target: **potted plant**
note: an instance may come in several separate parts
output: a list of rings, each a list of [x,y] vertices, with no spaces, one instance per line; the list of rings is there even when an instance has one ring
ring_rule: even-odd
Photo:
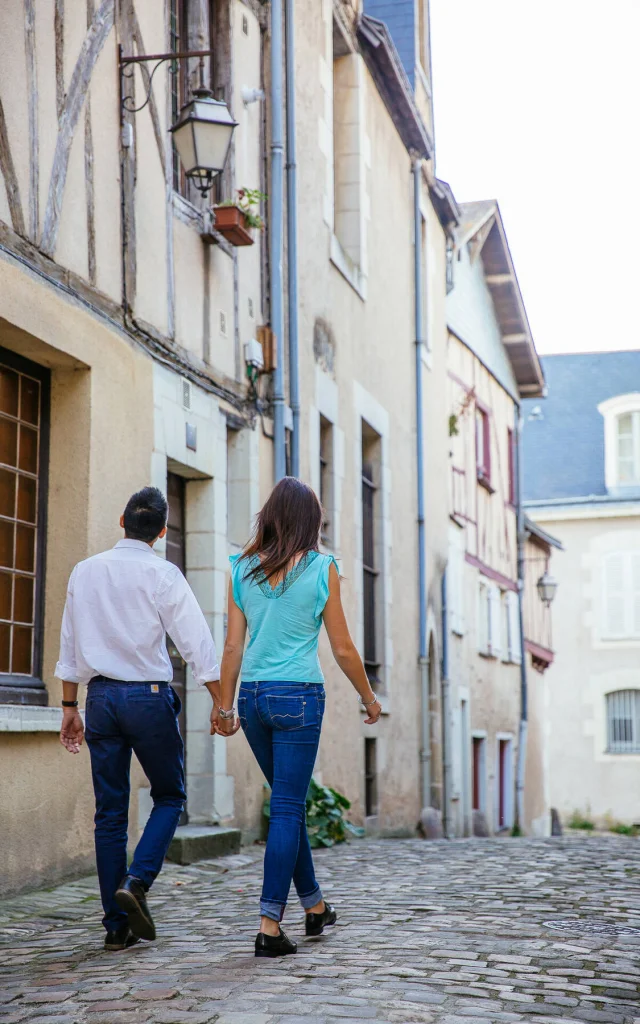
[[[258,190],[243,187],[236,190],[236,199],[223,202],[214,207],[215,222],[214,227],[221,234],[234,246],[243,246],[253,244],[255,230],[262,230],[264,226],[264,220],[257,211],[258,204],[268,197]]]

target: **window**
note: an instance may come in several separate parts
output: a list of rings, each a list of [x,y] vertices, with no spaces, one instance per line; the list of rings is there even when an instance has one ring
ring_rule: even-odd
[[[602,588],[603,600],[602,639],[621,640],[640,639],[640,551],[620,551],[607,554],[603,562],[603,584]]]
[[[320,491],[319,496],[324,512],[321,533],[321,541],[326,547],[331,548],[334,542],[333,521],[333,513],[334,503],[333,498],[334,476],[333,449],[333,424],[321,414],[320,419],[320,453],[319,457],[320,465]]]
[[[607,752],[617,754],[640,754],[640,690],[627,690],[614,692],[606,695],[607,725]]]
[[[363,601],[364,635],[364,664],[373,689],[379,693],[383,685],[380,673],[381,661],[379,653],[379,638],[383,633],[381,626],[382,604],[380,589],[380,574],[379,570],[381,539],[380,492],[381,458],[381,438],[366,422],[362,420],[362,513],[363,535]]]
[[[334,181],[334,233],[347,257],[359,268],[363,264],[364,186],[364,114],[361,81],[361,58],[352,51],[338,23],[334,19],[333,52],[333,139]]]
[[[365,738],[365,817],[372,817],[378,815],[378,786],[377,763],[377,754],[376,739],[372,738]]]
[[[509,505],[515,508],[517,503],[517,491],[515,453],[515,437],[513,429],[508,429],[507,433],[508,435],[508,501]]]
[[[48,428],[48,371],[9,353],[0,350],[0,702],[46,703],[46,692],[37,679],[41,671],[42,584],[44,572],[44,555]]]
[[[197,50],[216,50],[216,44],[224,35],[218,23],[225,5],[219,5],[214,1],[170,0],[170,23],[171,51],[176,53]],[[199,68],[197,58],[179,61],[177,73],[170,75],[170,81],[173,123],[175,123],[181,108],[191,99],[193,91],[199,85]],[[173,150],[173,189],[195,204],[200,205],[200,195],[195,187],[186,177],[174,145]],[[205,58],[205,82],[219,99],[225,99],[225,88],[218,80],[218,66],[224,63],[215,57]],[[224,176],[220,175],[214,180],[214,189],[206,201],[215,203],[221,199],[220,180]]]
[[[490,486],[491,478],[490,422],[488,409],[476,403],[476,451],[477,473],[478,481],[485,485]]]
[[[617,467],[617,481],[619,486],[629,486],[640,485],[640,411],[626,412],[616,418],[616,445]]]
[[[615,396],[599,404],[598,409],[604,420],[605,462],[605,482],[609,490],[620,488],[640,488],[640,391]]]

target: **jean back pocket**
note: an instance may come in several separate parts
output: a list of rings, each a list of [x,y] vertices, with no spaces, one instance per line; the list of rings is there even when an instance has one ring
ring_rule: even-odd
[[[305,700],[302,696],[276,695],[266,695],[266,700],[270,723],[273,728],[286,731],[292,731],[303,728],[305,724]]]

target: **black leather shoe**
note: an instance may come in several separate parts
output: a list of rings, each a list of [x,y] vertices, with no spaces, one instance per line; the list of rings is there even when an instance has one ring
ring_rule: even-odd
[[[306,914],[305,927],[306,936],[319,936],[323,931],[326,926],[331,926],[335,924],[337,920],[337,914],[334,907],[325,901],[325,908],[323,912],[319,914],[315,913]]]
[[[139,942],[139,938],[132,933],[128,923],[117,930],[108,932],[105,938],[104,947],[106,951],[121,951],[134,945]]]
[[[256,937],[255,946],[255,956],[273,958],[280,956],[297,953],[297,944],[289,939],[281,928],[279,936],[270,936],[260,931]]]
[[[117,890],[115,896],[116,901],[121,910],[127,913],[129,927],[135,936],[148,940],[154,940],[156,936],[155,925],[146,902],[146,894],[143,884],[134,876],[126,875]]]

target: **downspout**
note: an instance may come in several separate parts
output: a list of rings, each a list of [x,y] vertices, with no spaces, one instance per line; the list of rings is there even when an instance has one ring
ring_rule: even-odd
[[[521,707],[516,772],[516,828],[520,833],[524,833],[525,811],[524,803],[525,793],[525,777],[528,721],[528,691],[523,609],[525,568],[524,546],[523,471],[521,453],[522,420],[519,406],[516,406],[515,413],[514,435],[516,486],[517,550],[518,606],[519,625],[521,649],[520,680]]]
[[[444,570],[441,584],[442,632],[441,688],[442,698],[442,734],[443,756],[443,784],[442,815],[443,831],[445,838],[449,838],[449,781],[451,777],[449,730],[449,723],[450,719],[449,710],[450,695],[449,672],[447,583],[447,569]]]
[[[298,255],[296,129],[295,80],[295,45],[294,0],[285,0],[286,99],[287,156],[286,171],[287,193],[287,271],[288,309],[289,373],[289,399],[292,412],[293,423],[290,441],[291,475],[300,476],[300,412],[299,379],[298,316]]]
[[[271,327],[276,337],[277,353],[273,390],[274,430],[274,473],[276,483],[286,475],[284,376],[283,299],[283,167],[284,159],[283,136],[283,51],[282,0],[271,0],[271,148],[271,175],[269,217]]]
[[[414,192],[414,247],[415,343],[417,472],[418,574],[419,596],[419,657],[421,704],[421,797],[423,809],[430,806],[431,767],[430,756],[429,673],[427,642],[427,592],[426,569],[424,486],[424,474],[422,356],[424,342],[422,322],[423,296],[423,280],[421,255],[422,239],[422,230],[420,204],[421,184],[421,160],[415,159],[413,164]]]

